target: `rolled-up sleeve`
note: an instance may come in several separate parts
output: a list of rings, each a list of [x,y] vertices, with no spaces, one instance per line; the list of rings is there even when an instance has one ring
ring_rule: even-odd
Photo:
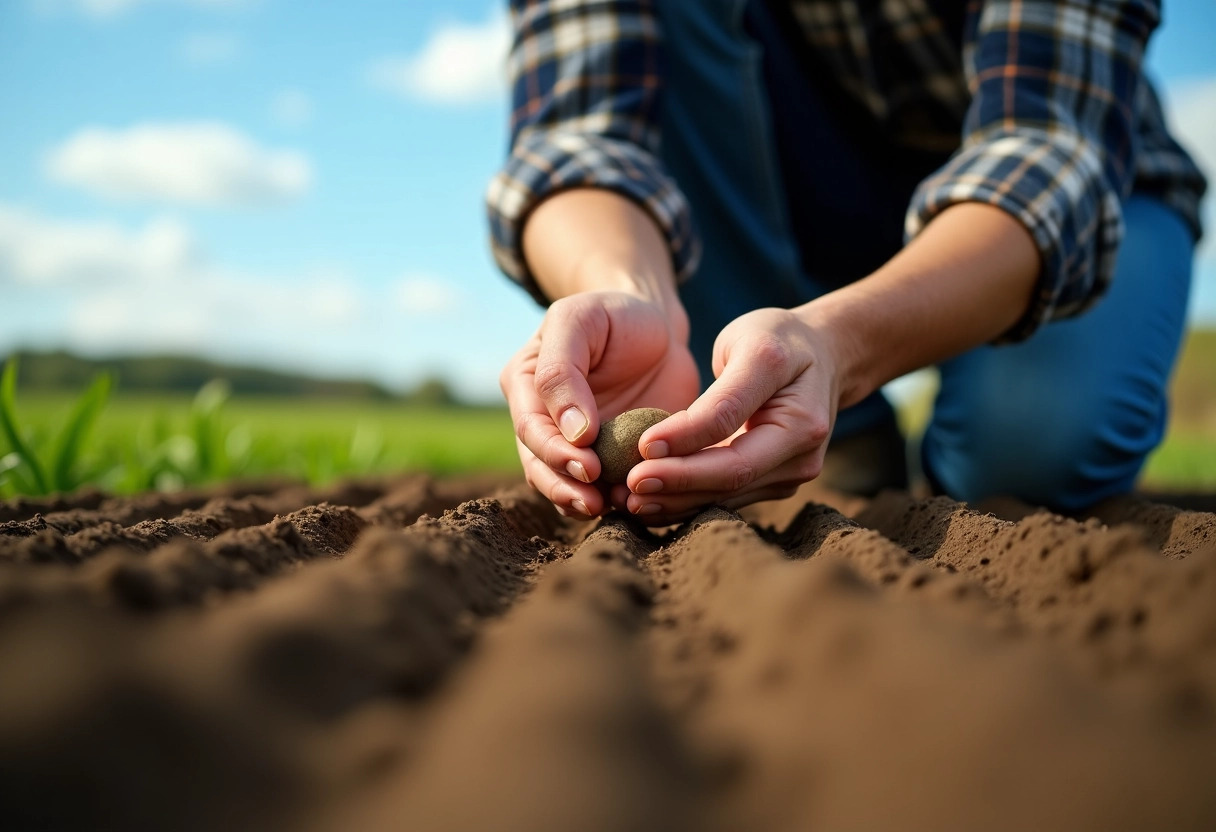
[[[988,0],[971,11],[965,36],[964,65],[973,98],[965,118],[963,144],[946,165],[919,185],[907,215],[906,236],[910,239],[947,207],[962,202],[982,202],[1002,208],[1028,228],[1041,254],[1042,272],[1029,310],[1000,341],[1024,340],[1045,321],[1077,315],[1100,297],[1110,282],[1123,229],[1121,204],[1133,186],[1137,148],[1136,111],[1145,45],[1161,18],[1158,0]]]
[[[667,239],[677,277],[684,280],[695,268],[699,248],[685,198],[658,160],[662,60],[660,35],[651,0],[511,0],[514,40],[508,65],[512,84],[511,150],[506,163],[490,183],[486,195],[493,257],[504,273],[527,289],[540,303],[547,303],[529,271],[522,250],[522,228],[532,210],[543,200],[559,191],[586,186],[611,190],[634,200],[652,217]]]

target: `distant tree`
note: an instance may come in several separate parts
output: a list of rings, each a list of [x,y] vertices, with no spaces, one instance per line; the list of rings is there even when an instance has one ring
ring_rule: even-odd
[[[433,376],[427,378],[405,396],[406,401],[413,405],[436,407],[448,407],[457,406],[462,404],[444,379]]]
[[[116,379],[119,392],[174,392],[192,394],[213,379],[225,379],[235,395],[391,400],[395,396],[376,382],[354,379],[330,379],[253,367],[225,364],[187,356],[124,356],[94,359],[80,357],[62,351],[42,353],[22,351],[14,354],[21,362],[21,388],[28,390],[77,390],[85,386],[101,371],[110,372]]]

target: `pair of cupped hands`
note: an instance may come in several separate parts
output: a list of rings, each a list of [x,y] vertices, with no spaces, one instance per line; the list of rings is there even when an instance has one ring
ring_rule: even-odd
[[[505,367],[499,379],[514,422],[519,454],[527,480],[565,516],[588,519],[615,508],[635,514],[650,525],[667,525],[687,519],[710,504],[736,508],[755,502],[786,497],[819,474],[836,413],[839,385],[831,340],[793,311],[772,308],[753,311],[734,320],[717,335],[713,356],[714,381],[701,395],[697,369],[689,347],[686,313],[621,291],[590,291],[572,295],[552,303],[538,331]],[[637,407],[658,407],[673,414],[644,432],[638,444],[643,460],[630,471],[626,484],[607,485],[600,481],[601,464],[591,446],[603,421]]]

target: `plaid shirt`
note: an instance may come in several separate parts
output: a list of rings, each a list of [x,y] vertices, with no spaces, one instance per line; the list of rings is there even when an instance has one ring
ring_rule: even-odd
[[[1005,339],[1024,339],[1044,321],[1077,314],[1098,298],[1109,283],[1123,229],[1120,203],[1133,189],[1158,196],[1180,212],[1199,235],[1199,201],[1205,186],[1201,173],[1166,131],[1158,100],[1141,72],[1145,44],[1159,21],[1159,0],[969,0],[960,50],[933,7],[947,0],[789,0],[807,46],[829,65],[845,92],[862,105],[889,140],[909,146],[954,150],[949,162],[921,182],[906,213],[906,238],[911,239],[935,216],[958,202],[976,201],[1000,206],[1030,230],[1045,264],[1031,310]],[[699,250],[688,203],[658,159],[663,42],[651,0],[510,0],[516,37],[509,64],[513,84],[512,147],[509,158],[487,193],[494,257],[506,274],[544,301],[525,265],[521,247],[521,223],[540,200],[561,189],[586,185],[613,190],[639,202],[659,224],[670,246],[676,274],[682,281],[695,271]]]

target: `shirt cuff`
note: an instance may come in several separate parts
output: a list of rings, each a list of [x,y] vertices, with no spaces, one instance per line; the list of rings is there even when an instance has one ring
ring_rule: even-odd
[[[905,238],[911,240],[938,214],[958,202],[980,202],[1002,208],[1028,229],[1041,255],[1042,269],[1031,305],[1023,317],[994,343],[1024,341],[1045,322],[1078,315],[1100,298],[1110,283],[1123,228],[1120,195],[1104,181],[1099,153],[1077,133],[1021,128],[997,133],[968,142],[941,170],[922,182],[915,192],[906,218]]]
[[[700,257],[700,243],[693,229],[689,207],[682,193],[652,154],[634,144],[592,133],[556,132],[536,132],[519,137],[504,168],[491,180],[486,196],[491,234],[491,249],[496,262],[506,275],[525,288],[539,303],[546,305],[551,301],[543,295],[528,268],[522,251],[522,229],[532,210],[547,197],[571,188],[590,187],[613,191],[635,201],[652,217],[667,240],[677,281],[682,282],[694,273]]]

